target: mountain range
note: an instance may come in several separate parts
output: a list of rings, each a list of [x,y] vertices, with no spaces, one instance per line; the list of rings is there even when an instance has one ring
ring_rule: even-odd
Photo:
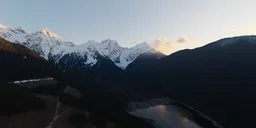
[[[142,43],[130,48],[122,47],[114,40],[106,39],[99,43],[91,40],[85,43],[80,45],[76,45],[73,43],[68,41],[64,41],[60,36],[48,29],[43,29],[40,31],[35,32],[30,34],[28,33],[20,27],[7,27],[3,25],[0,25],[0,36],[11,42],[21,44],[27,47],[36,52],[41,56],[48,60],[50,60],[56,63],[62,63],[61,61],[63,57],[67,59],[64,60],[67,61],[70,59],[64,56],[71,55],[71,54],[77,56],[75,57],[83,58],[83,67],[91,67],[101,62],[96,58],[99,56],[110,59],[114,64],[120,68],[124,69],[138,57],[144,53],[159,54],[159,52],[152,47],[152,46],[145,42]]]
[[[69,41],[65,41],[59,36],[55,33],[48,29],[43,29],[39,31],[32,33],[28,33],[20,27],[8,27],[0,24],[0,37],[1,37],[11,42],[22,45],[30,49],[35,52],[42,57],[49,61],[53,63],[58,67],[64,72],[68,74],[73,74],[73,79],[80,78],[87,78],[82,81],[92,81],[103,82],[116,81],[116,78],[120,78],[124,77],[122,72],[125,72],[127,67],[130,64],[142,55],[147,54],[151,59],[156,60],[166,55],[154,49],[153,46],[145,42],[138,44],[131,48],[121,47],[117,41],[108,39],[98,42],[91,40],[85,43],[80,45],[76,45]],[[111,76],[108,72],[112,72]]]
[[[0,36],[14,44],[9,43],[2,39],[1,50],[3,53],[0,58],[8,58],[1,61],[1,70],[8,67],[5,73],[11,70],[10,74],[15,74],[15,70],[11,69],[10,63],[14,64],[14,67],[18,66],[22,59],[31,58],[37,62],[40,66],[41,71],[50,71],[44,68],[46,60],[48,60],[57,67],[61,68],[63,73],[69,74],[69,80],[78,82],[85,81],[88,86],[90,85],[94,86],[96,82],[102,85],[119,85],[117,86],[104,86],[104,88],[114,89],[120,92],[125,90],[125,96],[129,97],[166,96],[190,105],[225,127],[247,127],[253,124],[255,120],[254,116],[256,104],[254,102],[256,96],[255,93],[256,60],[255,62],[256,52],[256,36],[245,36],[222,39],[208,44],[199,48],[188,50],[182,50],[167,56],[152,48],[148,43],[144,42],[131,48],[126,48],[122,47],[115,41],[108,39],[101,42],[90,41],[81,45],[76,45],[72,42],[64,41],[56,34],[47,29],[30,34],[26,33],[23,29],[19,27],[13,28],[0,25]],[[99,91],[94,88],[94,91],[87,90],[90,94]],[[32,68],[26,68],[20,72],[30,71]],[[18,55],[17,60],[11,59],[14,55]],[[83,86],[81,90],[86,91],[87,86]],[[34,65],[34,62],[27,62],[30,63],[29,67]],[[27,63],[21,64],[26,65]]]

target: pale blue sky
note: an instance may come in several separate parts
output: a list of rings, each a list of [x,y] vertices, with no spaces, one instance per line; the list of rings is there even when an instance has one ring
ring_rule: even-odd
[[[134,42],[147,41],[151,41],[157,38],[162,39],[166,38],[174,43],[180,37],[187,37],[190,41],[191,48],[193,46],[205,44],[223,37],[245,34],[256,34],[256,0],[0,0],[1,7],[0,10],[1,14],[0,23],[7,26],[21,26],[28,32],[32,32],[40,30],[43,28],[49,28],[66,40],[72,41],[77,44],[85,43],[89,40],[93,40],[100,41],[108,38],[116,40],[123,46],[130,46],[134,45]]]

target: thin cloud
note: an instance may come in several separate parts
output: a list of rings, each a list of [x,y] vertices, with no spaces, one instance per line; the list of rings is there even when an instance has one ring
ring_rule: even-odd
[[[149,46],[162,53],[168,55],[174,51],[174,48],[171,41],[166,39],[164,40],[157,39],[148,43],[149,45]]]
[[[188,43],[190,41],[185,37],[181,37],[177,39],[177,43]]]

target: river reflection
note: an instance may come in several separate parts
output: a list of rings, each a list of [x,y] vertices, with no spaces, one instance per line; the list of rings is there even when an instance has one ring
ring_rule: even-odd
[[[187,116],[179,109],[179,110],[175,107],[171,105],[155,105],[157,106],[147,108],[145,109],[138,109],[134,111],[130,112],[130,114],[140,117],[142,117],[154,120],[154,125],[158,128],[201,128],[200,126],[189,120]]]

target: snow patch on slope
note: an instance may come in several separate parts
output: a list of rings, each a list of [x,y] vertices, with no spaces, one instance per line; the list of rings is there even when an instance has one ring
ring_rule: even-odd
[[[11,82],[9,83],[19,84],[31,82],[41,81],[48,80],[52,80],[55,78],[43,78],[39,79],[32,79],[24,80],[20,80]]]
[[[96,47],[99,52],[102,56],[105,56],[112,60],[116,65],[120,64],[120,58],[121,54],[128,48],[124,48],[120,46],[119,45],[117,42],[118,41],[108,39],[107,40],[103,40],[102,42],[97,44]]]
[[[86,43],[81,45],[77,45],[73,47],[71,47],[62,51],[62,56],[60,56],[61,59],[64,55],[69,54],[75,53],[76,54],[81,57],[85,57],[86,56],[87,58],[85,63],[84,61],[84,64],[92,66],[96,64],[97,62],[97,58],[96,60],[97,55],[95,54],[97,54],[97,50],[95,46],[96,43],[97,45],[97,42],[93,41],[89,41]]]
[[[145,42],[142,43],[137,45],[124,51],[121,55],[120,58],[120,63],[117,65],[121,68],[124,69],[138,57],[142,54],[147,52],[151,52],[149,51],[154,50]]]

